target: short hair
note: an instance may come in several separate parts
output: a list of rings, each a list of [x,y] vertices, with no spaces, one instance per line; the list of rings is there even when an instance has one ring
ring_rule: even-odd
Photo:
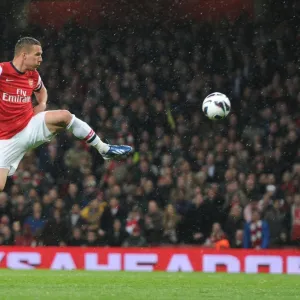
[[[37,39],[30,37],[24,37],[20,39],[16,43],[14,52],[17,56],[23,48],[34,45],[38,45],[41,46],[41,44]]]

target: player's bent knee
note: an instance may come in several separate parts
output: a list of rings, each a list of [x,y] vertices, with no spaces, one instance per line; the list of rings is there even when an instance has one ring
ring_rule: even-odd
[[[47,111],[45,115],[45,120],[47,127],[51,133],[56,133],[66,128],[68,128],[67,127],[71,121],[73,116],[68,110],[56,110],[54,111]]]
[[[73,115],[67,110],[62,110],[60,111],[62,123],[63,122],[65,125],[66,126],[71,122],[72,118]]]

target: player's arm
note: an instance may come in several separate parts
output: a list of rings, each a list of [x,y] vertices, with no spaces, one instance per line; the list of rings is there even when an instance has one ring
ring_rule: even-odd
[[[38,103],[38,105],[34,107],[34,114],[37,114],[41,112],[46,110],[47,101],[48,97],[47,89],[46,89],[43,84],[42,86],[38,91],[34,91],[35,96]]]

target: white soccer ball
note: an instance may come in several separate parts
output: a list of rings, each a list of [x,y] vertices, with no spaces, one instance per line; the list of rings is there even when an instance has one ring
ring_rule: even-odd
[[[205,98],[203,102],[202,109],[204,113],[209,119],[214,120],[220,120],[226,117],[229,113],[231,108],[231,104],[230,101],[227,96],[221,93],[216,92],[209,95]]]

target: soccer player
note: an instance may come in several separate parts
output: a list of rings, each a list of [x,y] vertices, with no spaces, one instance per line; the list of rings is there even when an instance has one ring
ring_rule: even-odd
[[[47,91],[37,70],[42,61],[42,48],[39,41],[31,37],[23,37],[16,43],[13,61],[0,63],[0,192],[4,189],[6,183],[7,177],[13,175],[27,150],[35,148],[44,143],[50,141],[53,136],[63,130],[67,130],[73,133],[75,137],[84,140],[88,144],[96,148],[105,160],[125,156],[131,152],[132,147],[124,145],[110,145],[103,142],[90,127],[90,126],[66,110],[60,110],[46,111],[47,97]],[[39,104],[33,108],[32,101],[32,96],[33,92]]]

